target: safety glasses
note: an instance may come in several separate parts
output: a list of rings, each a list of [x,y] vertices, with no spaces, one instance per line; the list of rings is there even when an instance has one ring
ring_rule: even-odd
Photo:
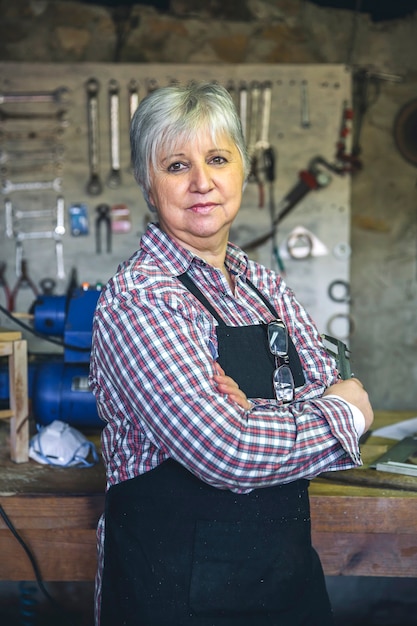
[[[293,376],[289,366],[288,347],[288,332],[284,323],[280,320],[276,320],[269,323],[267,327],[268,333],[268,338],[270,351],[274,355],[276,363],[276,368],[273,374],[273,384],[276,398],[278,402],[286,403],[291,402],[294,398],[294,388],[295,388]]]

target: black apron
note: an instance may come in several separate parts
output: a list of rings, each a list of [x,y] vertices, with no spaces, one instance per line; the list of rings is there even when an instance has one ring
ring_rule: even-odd
[[[168,460],[151,471],[111,487],[106,494],[104,560],[100,626],[332,626],[333,622],[320,561],[311,544],[310,515],[307,480],[300,480],[284,485],[259,489],[243,495],[215,488],[201,481],[177,462]],[[227,374],[235,378],[248,397],[273,397],[272,374],[275,364],[269,352],[265,325],[227,327],[186,274],[180,279],[218,319],[219,362]],[[297,386],[305,380],[297,352],[290,341],[290,364]],[[248,357],[250,365],[242,377],[242,364]],[[255,287],[251,284],[277,318],[276,312]],[[266,390],[264,380],[270,381]]]

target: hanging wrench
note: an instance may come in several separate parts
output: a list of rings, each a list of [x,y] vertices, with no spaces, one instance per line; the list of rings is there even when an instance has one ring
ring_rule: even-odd
[[[135,112],[139,104],[139,97],[138,93],[139,89],[137,81],[135,79],[131,79],[128,86],[129,108],[129,119],[132,119],[133,115]]]
[[[61,279],[65,279],[65,270],[64,263],[63,244],[61,238],[56,238],[55,241],[56,263],[57,265],[57,278]]]
[[[301,83],[301,124],[302,128],[309,128],[311,124],[310,119],[309,105],[308,92],[308,85],[306,80],[302,80]]]
[[[67,127],[69,124],[68,115],[66,110],[61,110],[54,112],[18,112],[20,113],[15,112],[5,111],[4,109],[0,109],[0,122],[15,121],[22,122],[22,121],[45,120],[57,121],[61,127]]]
[[[249,138],[249,153],[252,155],[254,151],[256,143],[258,139],[259,125],[260,99],[260,85],[258,81],[252,81],[250,88],[250,115]]]
[[[0,150],[0,165],[7,164],[10,160],[16,163],[27,162],[35,163],[40,162],[45,163],[45,162],[57,164],[61,163],[64,158],[64,147],[60,145],[55,145],[55,146],[43,149],[25,150]]]
[[[6,227],[5,231],[6,237],[10,239],[14,237],[13,216],[13,209],[11,200],[7,197],[5,200],[5,221]]]
[[[54,128],[45,128],[38,130],[29,129],[25,130],[6,130],[0,129],[0,140],[5,141],[37,141],[39,140],[52,143],[55,142],[62,137],[65,131],[62,127],[58,127]]]
[[[248,93],[246,82],[242,82],[239,87],[239,112],[243,135],[244,138],[247,142],[247,129]]]
[[[0,93],[0,104],[9,103],[27,103],[50,102],[57,104],[62,104],[66,99],[69,89],[63,86],[51,91],[27,92],[16,92]]]
[[[62,185],[62,179],[58,177],[52,180],[48,181],[42,181],[20,182],[14,183],[9,180],[4,180],[2,184],[2,190],[3,194],[7,194],[16,191],[30,191],[49,190],[53,190],[57,192],[61,191]]]
[[[156,90],[159,86],[157,80],[153,78],[149,79],[146,79],[146,83],[147,93],[148,94]]]
[[[102,191],[102,185],[99,173],[99,130],[98,107],[98,94],[100,86],[98,80],[94,78],[90,78],[86,84],[88,115],[88,133],[90,177],[86,188],[88,195],[99,195]]]
[[[115,188],[119,187],[121,183],[120,164],[120,140],[119,117],[119,86],[116,80],[112,79],[109,83],[109,104],[110,126],[110,146],[111,168],[107,183],[110,188]]]
[[[269,139],[270,118],[271,110],[272,84],[269,80],[264,82],[261,87],[261,115],[260,134],[259,139],[256,145],[260,149],[264,150],[270,146]]]

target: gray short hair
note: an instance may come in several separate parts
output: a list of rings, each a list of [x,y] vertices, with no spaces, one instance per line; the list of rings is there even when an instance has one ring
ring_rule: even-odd
[[[193,83],[184,86],[174,85],[159,88],[147,95],[140,103],[131,120],[130,133],[131,156],[134,176],[142,191],[149,208],[155,210],[149,199],[150,181],[150,167],[155,168],[161,143],[169,150],[181,139],[189,142],[203,124],[208,126],[214,140],[220,134],[225,133],[235,144],[241,155],[246,180],[250,170],[250,161],[242,131],[241,122],[229,92],[217,83]]]

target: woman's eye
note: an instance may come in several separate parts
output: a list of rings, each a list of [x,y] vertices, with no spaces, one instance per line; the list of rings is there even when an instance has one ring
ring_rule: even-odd
[[[212,158],[212,162],[215,164],[222,164],[227,162],[225,158],[221,156],[218,155]]]
[[[171,172],[181,171],[185,166],[186,165],[180,162],[176,162],[171,164],[168,166],[168,171]]]

